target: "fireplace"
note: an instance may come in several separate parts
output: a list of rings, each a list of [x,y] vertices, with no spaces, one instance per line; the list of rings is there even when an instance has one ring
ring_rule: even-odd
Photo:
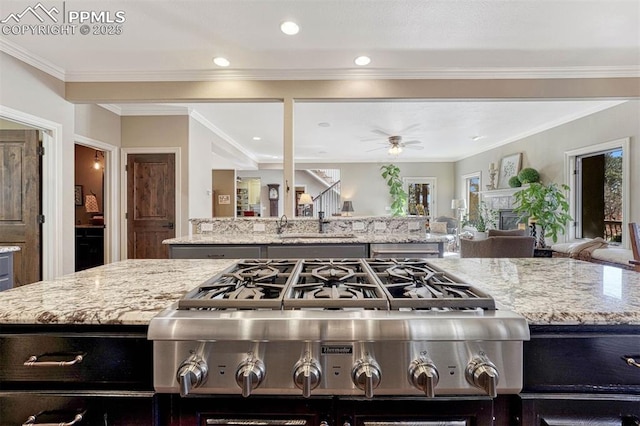
[[[507,230],[518,229],[518,223],[520,222],[520,218],[518,214],[514,213],[512,209],[502,209],[498,211],[499,215],[499,230]]]

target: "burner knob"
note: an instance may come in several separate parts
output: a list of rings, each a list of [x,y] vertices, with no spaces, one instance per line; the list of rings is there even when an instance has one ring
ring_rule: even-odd
[[[371,358],[366,359],[360,359],[355,364],[352,371],[352,380],[356,387],[365,391],[365,395],[368,399],[373,397],[373,390],[379,386],[381,379],[381,372],[378,364]]]
[[[495,398],[497,395],[497,386],[499,379],[499,374],[497,368],[489,359],[484,356],[477,356],[469,363],[466,369],[465,374],[467,381],[474,386],[484,390],[489,396]]]
[[[435,397],[435,387],[439,381],[439,374],[437,369],[432,361],[426,358],[421,357],[412,361],[409,367],[408,374],[408,379],[411,385],[424,392],[427,397]]]
[[[258,358],[249,357],[238,366],[236,374],[236,382],[242,388],[242,397],[248,397],[253,389],[256,389],[263,381],[266,373],[264,364]]]
[[[296,387],[301,389],[305,398],[309,398],[312,390],[316,388],[319,384],[321,379],[321,371],[319,363],[314,359],[300,359],[294,367],[293,379]]]
[[[187,396],[192,389],[198,387],[207,380],[208,367],[206,362],[200,355],[193,354],[182,363],[178,369],[176,376],[180,386],[180,394],[182,397]]]

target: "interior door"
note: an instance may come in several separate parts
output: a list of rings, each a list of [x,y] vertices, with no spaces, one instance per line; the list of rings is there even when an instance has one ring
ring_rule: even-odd
[[[130,259],[168,258],[168,246],[162,244],[163,240],[175,237],[175,154],[129,154],[127,158],[127,235],[128,239],[127,256]]]
[[[0,135],[0,185],[2,189],[0,197],[0,245],[18,246],[21,250],[14,253],[14,286],[24,285],[41,280],[41,225],[38,220],[41,210],[40,196],[41,180],[41,160],[38,150],[40,144],[37,130],[1,130]]]

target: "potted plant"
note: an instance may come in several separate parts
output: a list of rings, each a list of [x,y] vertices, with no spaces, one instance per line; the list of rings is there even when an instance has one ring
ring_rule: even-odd
[[[389,188],[389,193],[392,199],[391,210],[393,216],[404,216],[406,213],[406,207],[408,196],[406,192],[403,188],[403,183],[400,177],[400,168],[393,164],[390,164],[381,166],[382,176],[385,180]]]
[[[488,207],[484,201],[482,201],[478,204],[477,211],[476,220],[472,224],[476,230],[476,238],[486,238],[486,231],[489,229],[495,229],[497,226],[497,219],[498,219],[496,211]]]
[[[538,237],[537,248],[545,248],[546,244],[545,237],[551,237],[553,242],[557,242],[558,234],[563,233],[568,222],[572,220],[571,216],[568,214],[569,208],[569,204],[563,191],[569,191],[569,186],[563,184],[559,185],[552,183],[547,185],[537,182],[533,182],[527,187],[514,193],[515,198],[513,211],[520,215],[521,219],[526,219],[528,216],[529,221],[540,227],[541,232]]]

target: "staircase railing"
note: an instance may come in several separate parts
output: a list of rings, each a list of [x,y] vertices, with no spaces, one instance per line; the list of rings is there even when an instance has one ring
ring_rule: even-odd
[[[323,191],[317,196],[313,198],[314,204],[313,212],[315,217],[317,217],[317,212],[322,211],[325,213],[325,217],[329,217],[333,215],[341,212],[340,195],[340,191],[341,181],[339,180]]]

